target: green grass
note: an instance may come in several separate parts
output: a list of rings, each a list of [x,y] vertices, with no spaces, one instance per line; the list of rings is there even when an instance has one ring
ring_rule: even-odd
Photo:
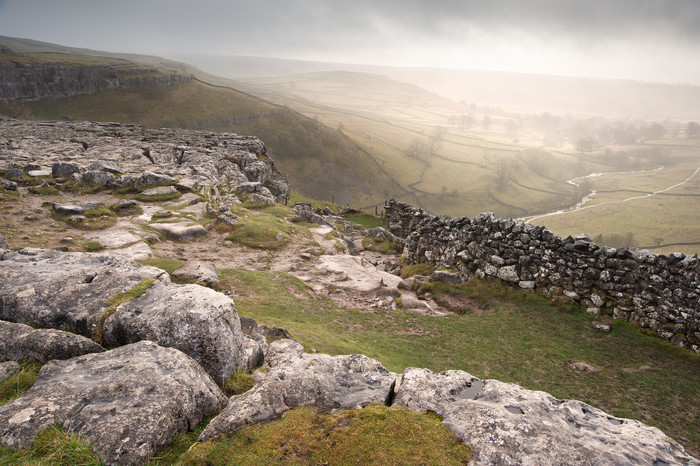
[[[422,464],[429,465],[466,464],[472,457],[472,449],[464,444],[434,415],[417,413],[406,409],[373,404],[361,410],[350,410],[337,414],[321,415],[308,408],[299,408],[285,413],[280,420],[265,424],[250,426],[219,440],[195,444],[191,450],[183,455],[179,464],[186,465],[217,464],[273,464],[277,463],[309,465],[330,464],[346,465],[353,464]]]
[[[402,250],[402,246],[398,243],[387,241],[380,237],[368,238],[370,237],[366,237],[362,239],[362,244],[365,249],[393,255],[400,254]]]
[[[135,199],[144,202],[163,202],[179,198],[182,195],[178,192],[171,192],[173,193],[155,194],[148,195],[141,193],[135,195]]]
[[[435,271],[435,267],[429,264],[423,263],[419,263],[406,266],[402,267],[400,274],[401,278],[408,278],[414,276],[414,275],[429,276]]]
[[[290,236],[294,234],[296,230],[294,226],[273,215],[268,215],[251,212],[248,218],[240,218],[236,224],[229,228],[230,234],[225,238],[235,243],[254,248],[274,250],[282,248],[288,244]]]
[[[272,271],[255,272],[221,268],[219,289],[247,290],[235,300],[239,314],[252,317],[264,325],[285,327],[303,343],[307,351],[315,350],[330,354],[362,353],[380,361],[390,370],[398,372],[409,366],[426,367],[432,370],[461,369],[481,378],[491,378],[516,383],[530,389],[548,391],[558,398],[582,400],[613,414],[620,413],[658,427],[685,446],[691,454],[700,454],[700,386],[700,356],[639,332],[629,324],[616,323],[609,334],[598,333],[591,326],[592,318],[578,307],[555,307],[538,295],[476,280],[462,286],[462,294],[468,298],[460,313],[439,318],[381,309],[370,312],[339,308],[329,300],[312,298],[304,294],[305,284],[291,276]],[[569,369],[568,364],[583,360],[599,369],[594,373],[580,373]],[[289,290],[298,290],[305,298],[297,298]]]
[[[98,344],[102,344],[103,336],[103,329],[105,321],[114,313],[119,305],[126,302],[134,300],[142,295],[155,283],[156,279],[154,278],[146,278],[128,291],[118,293],[107,301],[108,307],[104,310],[96,329],[94,339]]]
[[[21,396],[32,387],[39,371],[42,366],[39,362],[33,361],[25,361],[20,363],[21,371],[16,374],[1,382],[0,383],[0,406]]]
[[[92,450],[89,442],[79,436],[65,433],[60,426],[54,426],[45,430],[38,435],[30,448],[15,450],[0,446],[0,464],[7,465],[21,464],[34,465],[59,465],[72,466],[79,465],[83,466],[102,465],[103,463]]]
[[[105,246],[103,245],[97,241],[89,241],[85,243],[84,242],[83,248],[85,252],[95,252],[100,251],[105,249]]]
[[[227,397],[241,394],[251,389],[255,384],[255,378],[244,370],[239,370],[230,375],[225,381],[222,390]]]
[[[351,222],[359,224],[369,229],[369,228],[382,227],[386,228],[387,224],[386,219],[381,218],[366,212],[355,214],[349,214],[344,216],[345,219]]]

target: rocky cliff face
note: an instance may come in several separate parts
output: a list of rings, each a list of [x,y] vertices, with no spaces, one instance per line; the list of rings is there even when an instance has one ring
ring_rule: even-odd
[[[191,76],[174,73],[163,73],[153,68],[126,63],[121,64],[69,65],[63,63],[43,62],[38,63],[21,60],[15,61],[0,61],[0,100],[11,102],[32,101],[47,97],[66,97],[83,94],[91,94],[114,88],[129,88],[147,85],[171,85],[192,80]]]

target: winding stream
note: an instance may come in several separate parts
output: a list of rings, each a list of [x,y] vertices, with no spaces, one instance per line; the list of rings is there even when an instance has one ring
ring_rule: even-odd
[[[593,205],[585,205],[592,200],[597,193],[594,189],[573,206],[565,209],[559,210],[544,214],[531,217],[524,217],[516,220],[528,223],[541,218],[569,213],[604,205],[627,202],[633,200],[647,198],[670,190],[688,183],[692,179],[700,172],[700,167],[697,167],[689,177],[678,183],[663,189],[642,195],[635,196],[620,200],[612,200]],[[604,175],[625,174],[632,174],[659,171],[666,167],[661,166],[655,169],[645,170],[620,172],[594,173],[580,177],[574,178],[566,182],[572,185],[581,186],[575,181]]]

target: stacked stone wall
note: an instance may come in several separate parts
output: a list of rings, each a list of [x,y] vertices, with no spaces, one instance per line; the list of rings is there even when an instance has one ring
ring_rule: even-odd
[[[619,249],[598,246],[585,235],[562,238],[543,227],[517,222],[511,219],[498,219],[491,214],[451,219],[431,216],[420,209],[392,200],[385,206],[389,223],[395,225],[391,232],[408,232],[404,251],[409,263],[429,263],[439,268],[454,266],[464,282],[472,277],[494,277],[518,287],[535,291],[553,299],[574,301],[582,304],[591,315],[609,315],[632,323],[678,345],[700,353],[700,261],[697,255],[687,256],[681,253],[657,255],[647,250]]]

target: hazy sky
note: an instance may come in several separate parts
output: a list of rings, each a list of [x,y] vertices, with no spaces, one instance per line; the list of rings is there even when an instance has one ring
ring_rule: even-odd
[[[71,46],[111,51],[152,54],[171,58],[198,53],[259,56],[387,65],[444,67],[459,69],[487,69],[523,72],[700,84],[700,0],[343,0],[41,0],[0,0],[0,35],[28,38]]]

